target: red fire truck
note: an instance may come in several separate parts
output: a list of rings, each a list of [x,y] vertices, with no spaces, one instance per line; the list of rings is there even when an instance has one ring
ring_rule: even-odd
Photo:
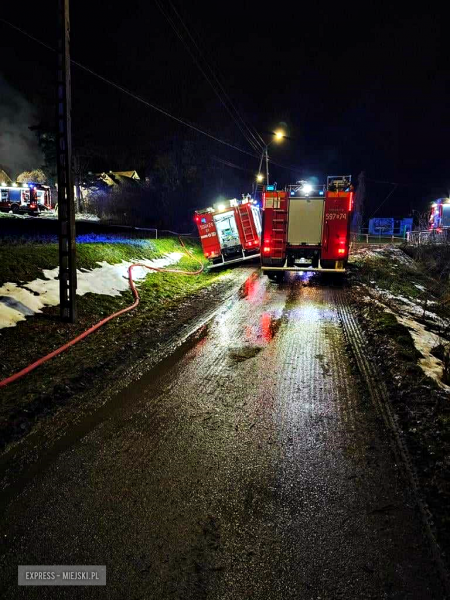
[[[350,238],[349,231],[351,214],[353,207],[354,194],[350,176],[327,177],[327,185],[314,186],[305,181],[301,181],[294,185],[290,185],[283,191],[277,191],[275,186],[266,186],[263,196],[263,238],[261,252],[262,269],[270,279],[281,281],[284,271],[324,271],[344,274],[348,258]]]
[[[51,191],[49,186],[36,183],[14,183],[10,186],[3,182],[0,186],[0,211],[11,211],[16,214],[22,213],[37,214],[42,211],[47,210],[51,208]]]
[[[196,211],[195,216],[204,254],[212,263],[212,267],[249,260],[258,257],[260,252],[261,226],[261,215],[259,205],[248,195],[243,195],[242,200],[232,199],[221,202],[213,207]]]

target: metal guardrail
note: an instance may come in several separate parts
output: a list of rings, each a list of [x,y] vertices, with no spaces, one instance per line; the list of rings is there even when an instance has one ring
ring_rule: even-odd
[[[361,234],[351,234],[351,243],[354,244],[400,244],[406,242],[405,237],[398,236],[392,235],[376,235],[360,233]]]
[[[450,241],[450,229],[445,229],[437,230],[433,229],[433,230],[414,231],[407,233],[407,243],[413,245],[433,245],[448,244]]]

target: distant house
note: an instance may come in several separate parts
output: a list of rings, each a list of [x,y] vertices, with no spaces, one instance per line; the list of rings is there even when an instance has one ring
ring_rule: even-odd
[[[107,185],[111,187],[119,186],[128,184],[132,184],[136,182],[141,182],[137,171],[133,170],[131,171],[125,171],[115,172],[111,171],[99,173],[94,174],[96,177]]]
[[[12,183],[12,179],[8,176],[4,170],[0,168],[0,184],[4,184],[11,185]]]
[[[79,202],[88,204],[96,198],[108,195],[113,191],[118,191],[129,186],[141,186],[142,183],[136,170],[128,171],[112,171],[97,173],[89,172],[83,181],[80,187],[80,193]],[[76,189],[75,196],[77,197]]]

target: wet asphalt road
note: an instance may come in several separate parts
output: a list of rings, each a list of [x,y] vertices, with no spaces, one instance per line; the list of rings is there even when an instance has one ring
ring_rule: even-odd
[[[335,305],[333,288],[304,276],[292,276],[280,287],[255,271],[248,279],[238,300],[228,300],[214,320],[161,365],[125,390],[112,402],[110,417],[58,456],[40,476],[31,480],[3,517],[4,549],[0,564],[4,598],[212,599],[216,600],[273,599],[322,599],[441,598],[436,576],[423,539],[420,522],[380,421],[351,367]],[[64,587],[17,588],[17,564],[107,564],[107,587]]]

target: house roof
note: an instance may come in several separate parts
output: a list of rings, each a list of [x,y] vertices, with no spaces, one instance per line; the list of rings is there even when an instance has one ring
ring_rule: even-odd
[[[12,183],[12,179],[8,176],[4,170],[0,168],[0,183],[5,183],[9,184]]]
[[[126,177],[139,180],[140,179],[138,174],[136,170],[131,170],[133,171],[129,171],[111,172],[115,175]]]
[[[114,172],[112,171],[100,173],[95,174],[98,178],[105,182],[107,185],[112,186],[127,183],[140,181],[137,171],[133,170],[134,171],[128,171]]]

